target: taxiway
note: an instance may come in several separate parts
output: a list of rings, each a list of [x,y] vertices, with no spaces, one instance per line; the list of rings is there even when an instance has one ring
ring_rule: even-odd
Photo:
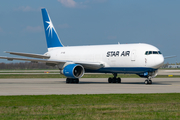
[[[154,78],[153,80],[153,84],[149,85],[145,85],[144,83],[144,79],[142,78],[122,78],[122,83],[116,84],[118,83],[108,83],[106,78],[81,78],[79,84],[66,84],[65,82],[65,78],[54,79],[50,79],[48,78],[46,79],[0,79],[0,95],[38,95],[59,94],[107,94],[116,93],[120,94],[127,93],[133,93],[131,94],[138,93],[180,93],[180,78]]]

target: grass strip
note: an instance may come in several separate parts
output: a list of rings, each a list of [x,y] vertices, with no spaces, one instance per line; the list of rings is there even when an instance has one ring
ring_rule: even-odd
[[[3,119],[180,119],[180,93],[169,93],[167,94],[110,94],[88,95],[40,95],[36,96],[32,95],[28,96],[0,96],[0,118]]]

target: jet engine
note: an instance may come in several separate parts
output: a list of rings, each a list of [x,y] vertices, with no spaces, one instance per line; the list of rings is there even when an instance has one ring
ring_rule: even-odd
[[[68,78],[81,78],[84,74],[84,67],[78,64],[69,64],[65,66],[64,69],[59,72],[61,73],[67,77]]]

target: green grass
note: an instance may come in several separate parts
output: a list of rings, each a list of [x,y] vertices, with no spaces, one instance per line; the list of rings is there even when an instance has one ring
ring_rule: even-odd
[[[180,119],[180,93],[172,93],[170,94],[111,94],[89,95],[50,95],[28,96],[0,96],[0,119],[139,119]]]

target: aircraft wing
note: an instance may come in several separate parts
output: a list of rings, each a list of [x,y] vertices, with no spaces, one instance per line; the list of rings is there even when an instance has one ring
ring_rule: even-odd
[[[0,59],[6,59],[10,61],[17,60],[28,61],[36,63],[40,62],[53,65],[62,65],[62,66],[66,63],[70,62],[71,63],[80,64],[86,69],[98,69],[104,67],[104,64],[97,62],[85,62],[79,61],[81,62],[76,61],[72,61],[64,60],[65,61],[61,60],[57,60],[45,59],[47,60],[43,59],[35,59],[23,58],[9,57],[4,56],[0,56]]]
[[[49,60],[38,59],[34,59],[22,58],[8,57],[4,56],[0,56],[0,59],[6,59],[10,61],[16,60],[29,61],[37,63],[39,62],[48,63],[59,64],[65,62],[63,61]]]
[[[28,57],[38,58],[43,59],[49,59],[51,57],[49,56],[37,54],[27,53],[15,52],[11,52],[5,51],[5,53],[9,53],[15,55],[23,56]]]
[[[178,56],[174,55],[172,56],[165,56],[164,59],[173,58]]]

